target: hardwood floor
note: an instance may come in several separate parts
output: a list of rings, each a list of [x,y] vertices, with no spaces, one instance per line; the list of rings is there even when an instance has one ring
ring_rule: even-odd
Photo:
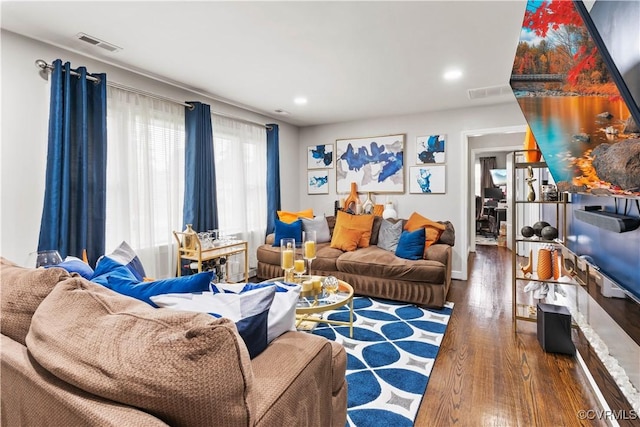
[[[497,246],[477,246],[470,260],[468,281],[453,281],[448,298],[456,304],[416,419],[415,426],[555,426],[608,425],[604,420],[579,420],[579,411],[602,409],[576,359],[567,355],[544,353],[537,340],[535,323],[519,322],[517,335],[513,331],[511,305],[511,279],[510,250]]]

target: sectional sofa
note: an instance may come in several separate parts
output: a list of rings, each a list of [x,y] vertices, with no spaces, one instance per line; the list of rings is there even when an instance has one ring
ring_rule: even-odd
[[[346,355],[342,346],[325,338],[301,332],[287,332],[272,341],[264,351],[252,359],[234,324],[226,318],[217,319],[207,314],[156,308],[56,267],[47,269],[26,269],[0,258],[1,305],[0,316],[1,337],[0,408],[2,426],[73,426],[88,425],[111,426],[262,426],[285,425],[344,426],[346,420],[347,388],[345,379]]]

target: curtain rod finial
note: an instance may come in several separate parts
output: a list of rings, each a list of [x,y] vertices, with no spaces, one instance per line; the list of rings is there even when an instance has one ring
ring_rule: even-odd
[[[49,66],[48,65],[45,60],[39,59],[35,61],[35,65],[39,68],[44,70],[45,69]]]

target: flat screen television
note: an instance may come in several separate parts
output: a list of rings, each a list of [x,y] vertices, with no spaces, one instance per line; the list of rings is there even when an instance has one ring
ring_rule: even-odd
[[[542,2],[529,0],[527,4],[520,38],[511,74],[510,85],[555,181],[561,191],[582,192],[640,196],[640,189],[611,179],[601,161],[593,163],[594,155],[602,152],[604,148],[638,136],[630,131],[628,125],[629,118],[640,115],[636,103],[630,104],[631,95],[599,37],[591,36],[598,33],[581,1],[554,0]],[[610,144],[599,148],[603,144]]]

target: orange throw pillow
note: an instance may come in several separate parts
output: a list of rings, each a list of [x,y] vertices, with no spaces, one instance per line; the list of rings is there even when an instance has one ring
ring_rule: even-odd
[[[336,224],[334,229],[333,236],[340,235],[343,229],[348,229],[362,231],[363,233],[357,246],[363,248],[369,247],[374,219],[374,215],[352,215],[342,211],[337,211]]]
[[[438,241],[441,235],[447,227],[445,225],[431,220],[415,212],[414,211],[405,224],[404,229],[409,232],[414,231],[420,228],[425,228],[425,251],[431,245]]]
[[[279,221],[281,221],[289,224],[295,221],[300,217],[308,218],[313,219],[314,216],[312,208],[308,209],[297,212],[281,211],[277,211]]]
[[[330,246],[344,251],[354,251],[357,249],[359,241],[362,239],[363,231],[352,229],[343,228],[339,233],[334,233]]]

